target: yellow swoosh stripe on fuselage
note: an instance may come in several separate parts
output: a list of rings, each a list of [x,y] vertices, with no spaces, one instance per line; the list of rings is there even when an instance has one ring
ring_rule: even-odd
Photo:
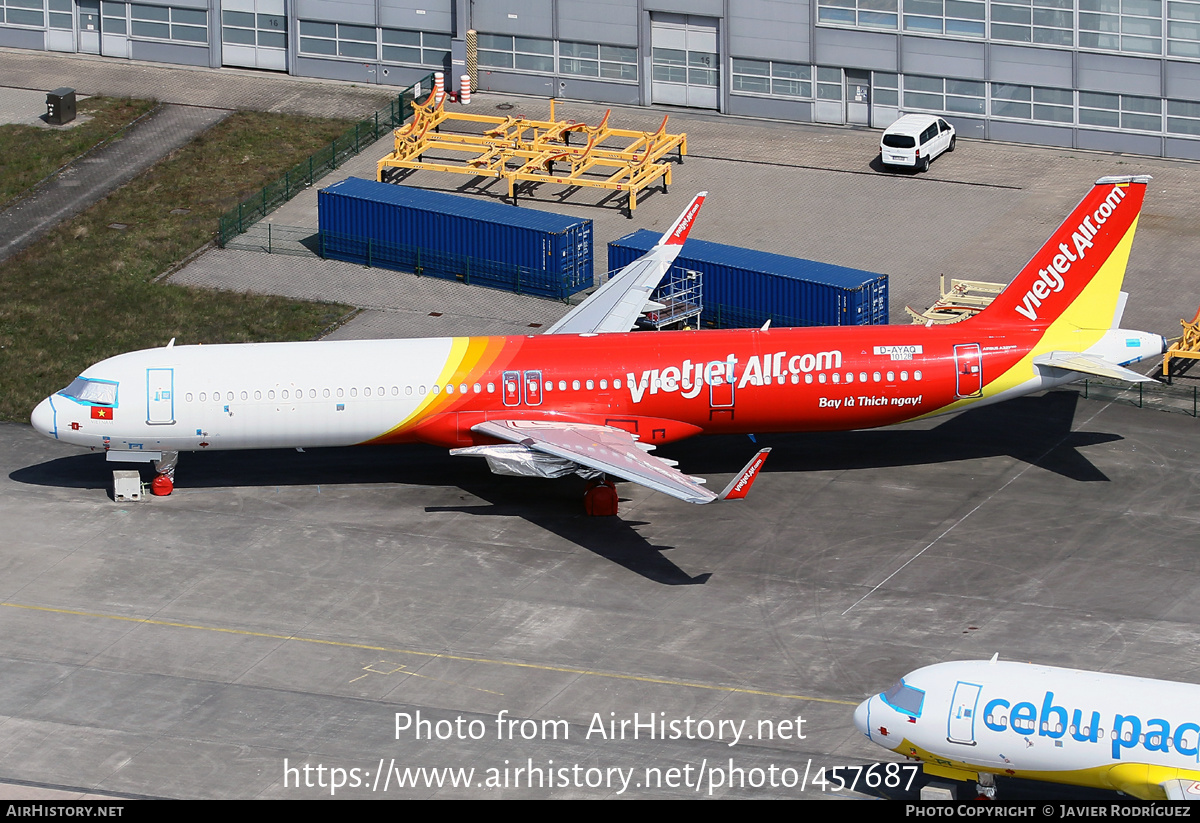
[[[916,746],[905,738],[893,751],[920,760],[931,773],[937,774],[939,769],[977,774],[983,772],[1040,781],[1120,791],[1143,800],[1159,800],[1167,798],[1160,784],[1173,779],[1200,781],[1200,771],[1141,763],[1122,763],[1078,769],[1055,771],[1020,769],[1008,764],[1001,764],[991,767],[943,757]]]
[[[1091,280],[1067,309],[1047,327],[1043,335],[1024,357],[997,378],[984,384],[983,398],[962,398],[934,411],[911,419],[917,420],[959,410],[988,398],[1014,389],[1036,378],[1033,358],[1042,353],[1058,350],[1083,351],[1101,340],[1111,325],[1140,216],[1135,218],[1124,236]]]

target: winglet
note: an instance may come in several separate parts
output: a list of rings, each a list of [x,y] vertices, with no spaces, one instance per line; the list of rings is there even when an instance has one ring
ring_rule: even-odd
[[[700,208],[707,194],[706,190],[697,194],[688,206],[680,215],[670,228],[662,237],[657,245],[661,246],[672,245],[682,245],[686,240],[691,227]]]
[[[736,499],[741,499],[747,496],[767,457],[772,448],[768,447],[759,451],[746,465],[742,470],[726,487],[718,496],[719,500]]]

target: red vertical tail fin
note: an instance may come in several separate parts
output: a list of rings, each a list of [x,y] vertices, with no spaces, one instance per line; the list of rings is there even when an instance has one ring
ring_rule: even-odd
[[[1149,176],[1102,177],[1004,291],[979,316],[994,322],[1047,326],[1061,318],[1080,328],[1110,328],[1117,306],[1121,287]]]

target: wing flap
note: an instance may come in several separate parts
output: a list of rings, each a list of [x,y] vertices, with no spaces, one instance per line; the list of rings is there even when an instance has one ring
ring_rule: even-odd
[[[534,451],[573,461],[589,468],[619,477],[690,503],[703,504],[717,499],[718,495],[703,487],[696,479],[680,472],[665,461],[639,449],[633,436],[624,430],[604,426],[546,421],[516,420],[491,420],[472,426],[473,431],[502,440],[522,445]]]

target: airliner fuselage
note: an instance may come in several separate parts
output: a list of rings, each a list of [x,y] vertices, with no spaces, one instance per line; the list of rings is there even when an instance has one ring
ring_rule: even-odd
[[[34,426],[59,440],[96,449],[169,451],[335,446],[375,442],[423,442],[452,447],[493,441],[472,432],[471,425],[488,419],[549,418],[626,429],[646,443],[666,443],[700,433],[843,430],[881,426],[952,410],[983,398],[985,385],[991,399],[1063,383],[1079,375],[1055,375],[1029,364],[1016,371],[1043,333],[1035,329],[964,335],[962,326],[792,329],[636,333],[590,336],[445,338],[208,346],[173,346],[119,355],[88,368],[76,383],[44,401],[33,414]],[[1162,351],[1159,336],[1118,330],[1107,333],[1125,364]],[[82,381],[110,388],[90,400]],[[1006,374],[1010,385],[995,385]]]

